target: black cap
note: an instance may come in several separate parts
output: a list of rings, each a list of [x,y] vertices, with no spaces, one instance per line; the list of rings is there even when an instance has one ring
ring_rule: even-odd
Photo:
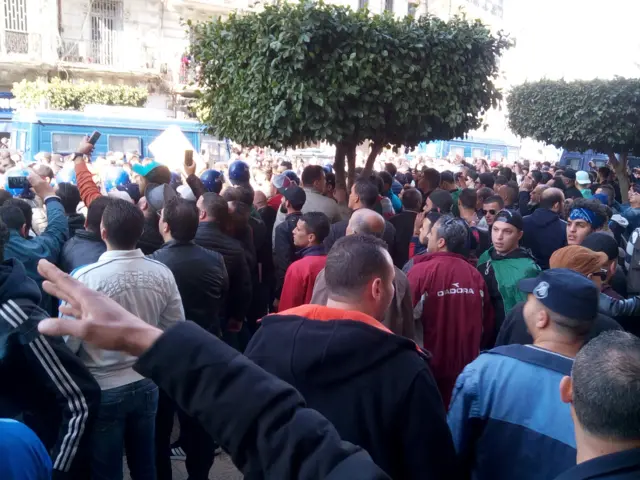
[[[580,320],[591,322],[596,318],[598,312],[599,298],[599,291],[593,282],[583,275],[572,270],[564,268],[545,270],[535,278],[529,278],[521,280],[518,285],[521,291],[532,294],[547,308],[556,313],[575,320]]]
[[[562,176],[575,181],[576,179],[576,171],[570,168],[566,168],[568,169],[565,169],[562,175]]]
[[[515,211],[504,209],[499,212],[495,218],[494,222],[504,222],[512,225],[519,230],[523,230],[523,220],[521,214]]]
[[[602,232],[594,232],[587,236],[584,240],[581,245],[582,246],[596,252],[604,252],[607,256],[609,261],[613,261],[619,257],[619,252],[618,245],[614,238],[606,233]]]
[[[300,187],[292,183],[291,185],[285,188],[277,189],[284,197],[288,201],[295,205],[303,205],[306,201],[306,194],[304,190]]]

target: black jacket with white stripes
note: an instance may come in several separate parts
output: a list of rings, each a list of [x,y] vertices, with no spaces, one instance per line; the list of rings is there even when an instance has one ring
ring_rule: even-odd
[[[26,275],[25,269],[21,262],[11,259],[0,263],[0,417],[19,419],[35,431],[48,449],[52,459],[54,479],[76,479],[87,478],[88,466],[88,440],[92,422],[99,407],[100,390],[95,380],[82,363],[66,346],[61,338],[51,338],[39,334],[37,324],[48,315],[38,307],[41,293],[36,283]]]

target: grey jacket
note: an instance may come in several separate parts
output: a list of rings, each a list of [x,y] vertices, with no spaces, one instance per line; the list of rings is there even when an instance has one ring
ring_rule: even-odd
[[[103,293],[127,310],[151,325],[166,330],[177,322],[186,320],[178,288],[171,270],[160,262],[145,257],[140,249],[130,251],[108,251],[101,255],[97,262],[76,270],[72,276],[92,289]],[[132,367],[137,358],[125,353],[99,349],[74,337],[68,337],[67,346],[77,354],[94,377],[102,390],[123,386],[143,379]]]
[[[395,290],[393,299],[382,321],[382,323],[394,333],[412,340],[421,347],[423,346],[423,331],[422,322],[414,320],[411,292],[407,277],[399,268],[395,267],[395,278],[393,282]],[[323,269],[316,278],[312,295],[311,304],[322,305],[326,305],[328,298],[328,291],[325,279],[325,270]]]

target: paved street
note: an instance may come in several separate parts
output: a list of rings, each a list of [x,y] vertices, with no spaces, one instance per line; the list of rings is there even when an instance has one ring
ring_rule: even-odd
[[[239,471],[233,465],[230,458],[227,454],[223,453],[216,457],[213,467],[210,472],[209,477],[210,480],[242,480],[243,477]],[[187,480],[188,477],[185,466],[185,462],[181,461],[172,461],[173,473],[173,480]],[[128,475],[128,471],[125,471],[125,480],[130,480],[130,476]]]

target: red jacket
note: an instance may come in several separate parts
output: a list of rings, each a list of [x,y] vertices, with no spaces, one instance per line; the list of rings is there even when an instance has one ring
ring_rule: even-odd
[[[494,314],[487,286],[481,274],[461,255],[445,252],[425,253],[414,258],[414,264],[407,274],[412,294],[414,310],[414,315],[420,315],[423,327],[424,348],[432,354],[431,366],[445,404],[448,405],[456,379],[466,365],[473,361],[479,354],[481,348],[488,347],[494,326]]]
[[[279,312],[305,304],[310,304],[316,278],[320,272],[324,269],[326,262],[326,257],[323,246],[316,246],[304,249],[301,253],[303,258],[292,263],[287,269],[280,299],[278,310]]]

